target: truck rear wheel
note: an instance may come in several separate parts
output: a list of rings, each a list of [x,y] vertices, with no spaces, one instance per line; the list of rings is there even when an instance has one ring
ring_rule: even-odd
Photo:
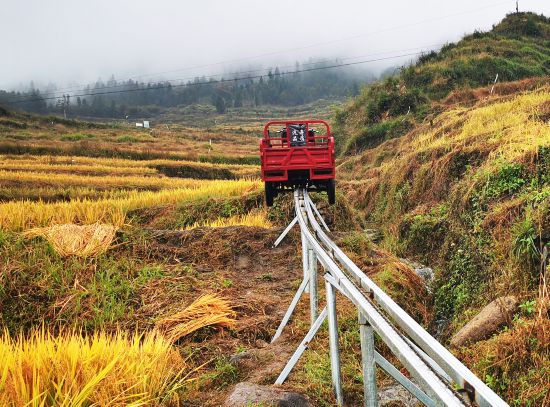
[[[327,183],[327,189],[328,201],[330,205],[334,205],[335,203],[335,181],[334,179],[330,179]]]
[[[265,195],[266,205],[270,208],[273,204],[274,199],[276,195],[276,191],[271,182],[265,182]]]

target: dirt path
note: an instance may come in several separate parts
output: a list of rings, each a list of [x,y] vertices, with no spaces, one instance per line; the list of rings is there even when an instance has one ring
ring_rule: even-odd
[[[195,348],[200,355],[196,363],[223,358],[236,368],[236,376],[233,381],[246,381],[262,384],[272,384],[299,342],[302,333],[294,333],[290,330],[272,346],[269,342],[301,281],[302,270],[301,255],[296,233],[291,233],[279,247],[271,248],[280,231],[249,227],[229,227],[224,228],[200,228],[188,231],[148,230],[150,243],[144,256],[167,262],[169,267],[180,268],[182,264],[192,265],[193,277],[187,291],[171,296],[168,289],[164,293],[152,290],[142,298],[145,303],[143,309],[147,309],[147,302],[151,300],[150,310],[157,308],[152,306],[162,302],[165,313],[171,308],[175,309],[204,293],[215,291],[230,299],[238,314],[236,329],[229,331],[224,331],[194,336],[189,343],[181,344],[185,349]],[[214,382],[201,387],[200,392],[188,405],[212,406],[222,404],[233,383],[218,383]],[[215,363],[210,363],[205,369],[216,368]]]

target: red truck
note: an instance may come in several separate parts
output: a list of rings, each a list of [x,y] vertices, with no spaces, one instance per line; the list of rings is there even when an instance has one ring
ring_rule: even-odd
[[[295,188],[302,187],[312,191],[326,191],[330,205],[335,204],[335,163],[334,140],[327,122],[320,120],[293,120],[291,121],[272,121],[267,123],[264,128],[264,136],[260,141],[261,167],[261,176],[265,184],[265,196],[267,206],[272,206],[274,198],[281,192],[294,190]]]

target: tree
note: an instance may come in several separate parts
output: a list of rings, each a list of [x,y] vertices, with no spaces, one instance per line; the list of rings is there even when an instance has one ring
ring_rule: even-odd
[[[235,108],[239,108],[243,106],[243,97],[242,90],[240,89],[238,90],[237,90],[234,101],[234,106]]]
[[[215,103],[216,111],[221,114],[224,114],[226,111],[226,106],[224,98],[219,94],[216,96]]]
[[[109,111],[109,115],[112,117],[116,117],[117,116],[116,111],[116,102],[113,100],[111,100],[110,105]]]

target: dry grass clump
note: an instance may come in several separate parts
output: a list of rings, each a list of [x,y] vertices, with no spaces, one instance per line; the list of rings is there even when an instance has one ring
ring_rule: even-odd
[[[242,215],[238,215],[227,218],[219,218],[213,221],[209,221],[197,222],[194,224],[185,228],[184,230],[194,229],[200,227],[211,227],[213,228],[220,227],[241,226],[258,227],[269,229],[274,225],[267,219],[265,213],[256,213],[252,212]]]
[[[230,328],[234,326],[236,314],[227,300],[216,295],[208,294],[200,297],[182,311],[168,317],[162,319],[157,322],[156,328],[172,343],[206,326],[214,326]]]
[[[86,337],[74,331],[66,331],[56,336],[39,329],[28,336],[11,337],[6,331],[0,337],[0,405],[17,407],[30,406],[145,406],[152,406],[178,402],[178,390],[188,381],[184,362],[179,354],[164,337],[155,333],[129,335],[121,332],[110,334],[101,332]]]
[[[84,257],[92,257],[102,253],[108,250],[116,234],[117,227],[105,224],[96,223],[91,225],[77,225],[73,224],[55,225],[49,227],[39,228],[35,228],[25,232],[25,236],[32,237],[40,236],[48,240],[52,245],[57,253],[63,257],[75,256]]]

